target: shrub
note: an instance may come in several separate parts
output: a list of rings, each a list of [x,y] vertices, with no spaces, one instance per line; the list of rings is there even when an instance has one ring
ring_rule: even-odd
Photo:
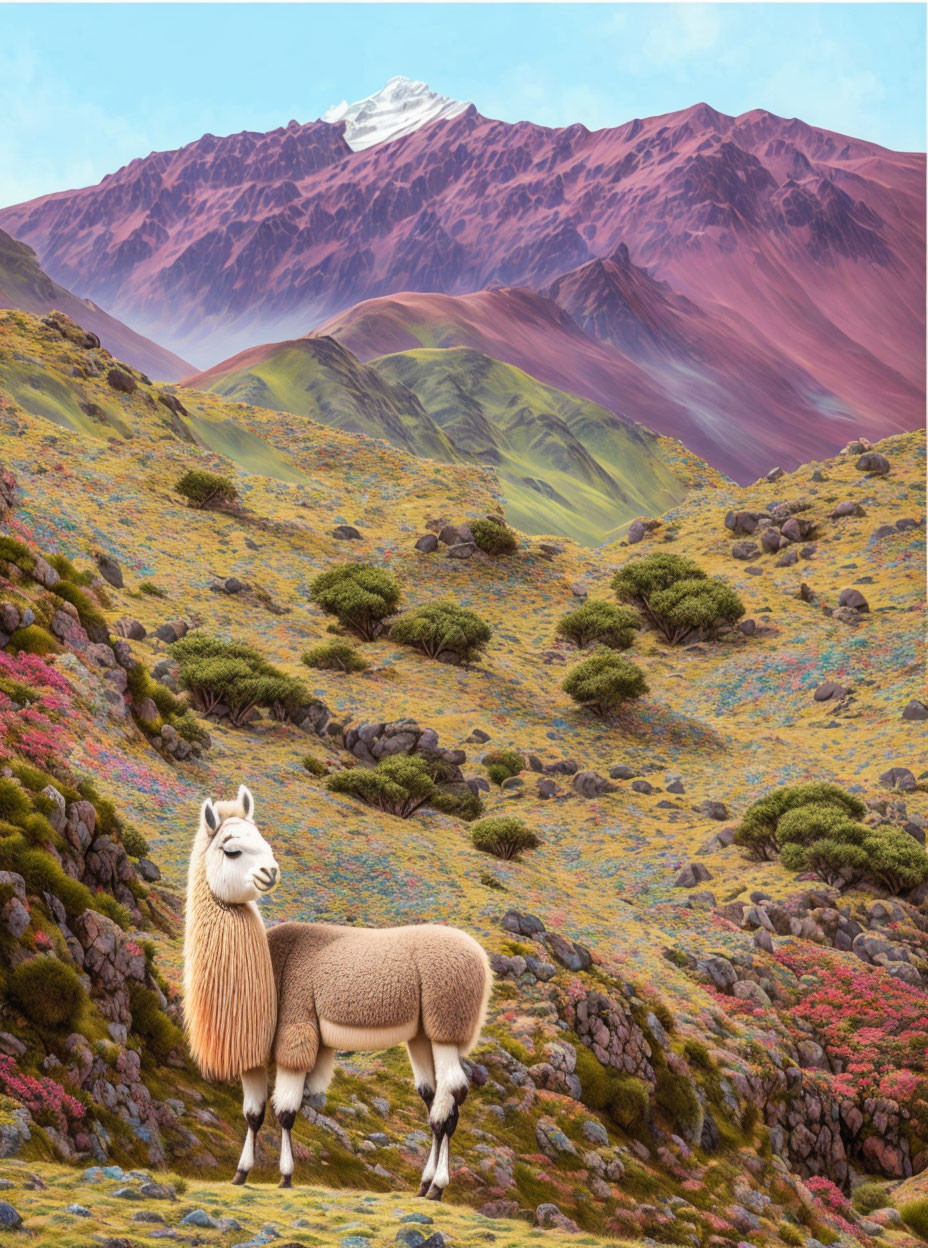
[[[853,1190],[851,1197],[851,1203],[855,1210],[864,1215],[870,1214],[877,1209],[886,1207],[891,1203],[886,1185],[878,1182],[867,1182],[860,1185]]]
[[[205,510],[228,506],[237,501],[238,493],[233,481],[229,478],[200,469],[190,469],[176,481],[174,487],[175,491],[185,498],[189,506],[195,509]]]
[[[470,526],[474,541],[478,549],[491,556],[498,556],[514,553],[518,545],[517,537],[502,518],[490,516],[473,521]]]
[[[649,690],[643,672],[631,661],[606,648],[600,648],[589,657],[576,665],[567,675],[561,687],[581,706],[600,716],[605,716],[626,701],[637,698]]]
[[[135,828],[131,826],[127,826],[122,829],[121,836],[122,843],[128,855],[137,859],[146,857],[149,852],[149,845],[144,836]]]
[[[408,755],[397,755],[380,761],[374,769],[351,768],[328,777],[327,786],[330,791],[351,796],[370,806],[406,819],[431,800],[436,792],[435,784],[424,759]]]
[[[650,1117],[650,1099],[647,1085],[641,1080],[632,1076],[617,1076],[610,1081],[609,1098],[606,1108],[611,1118],[624,1130],[633,1135],[639,1134],[647,1124]]]
[[[310,668],[341,671],[346,673],[366,670],[370,664],[358,651],[355,647],[346,642],[335,641],[316,646],[302,655],[302,662]]]
[[[928,1197],[920,1197],[901,1206],[899,1211],[905,1225],[922,1239],[928,1241]]]
[[[0,820],[12,823],[19,824],[30,814],[32,807],[29,798],[21,785],[13,779],[5,777],[0,777]]]
[[[776,790],[750,807],[734,839],[756,858],[772,857],[778,852],[787,869],[813,872],[832,885],[870,880],[893,894],[915,887],[928,878],[928,853],[901,829],[888,825],[872,828],[857,821],[867,810],[861,800],[830,784],[811,784]]]
[[[479,657],[492,636],[492,629],[477,613],[448,600],[440,600],[409,611],[394,622],[390,630],[390,640],[417,648],[433,660],[442,655],[454,656],[461,662],[468,663]]]
[[[735,836],[735,843],[748,850],[749,856],[759,860],[774,859],[780,848],[777,832],[778,820],[787,812],[806,805],[827,806],[833,807],[854,818],[861,818],[866,812],[866,806],[861,800],[847,793],[838,786],[822,782],[817,782],[798,786],[784,787],[772,791],[753,804],[745,814]]]
[[[31,574],[35,563],[34,555],[24,543],[8,535],[0,535],[0,562],[11,564],[27,574]]]
[[[167,598],[167,593],[151,581],[146,580],[139,583],[139,591],[143,594],[160,599]]]
[[[525,761],[521,754],[511,749],[489,751],[483,759],[489,777],[494,783],[501,785],[505,780],[518,774],[524,769]]]
[[[658,1064],[656,1068],[656,1081],[655,1099],[658,1106],[666,1113],[678,1132],[684,1134],[693,1130],[695,1126],[699,1125],[703,1115],[703,1109],[693,1082],[688,1075],[675,1073],[666,1064]]]
[[[160,1063],[164,1063],[173,1049],[183,1044],[183,1034],[162,1009],[157,994],[151,989],[134,982],[130,987],[131,1030],[145,1042],[145,1050]]]
[[[194,707],[208,715],[221,706],[226,707],[231,723],[240,727],[256,707],[267,708],[276,719],[298,719],[298,713],[317,702],[300,681],[285,675],[263,658],[255,648],[245,643],[226,642],[200,633],[192,633],[172,644],[172,652],[179,665],[179,681],[190,694]]]
[[[72,1025],[79,1015],[85,999],[85,991],[78,975],[73,968],[52,955],[43,955],[21,963],[11,974],[8,985],[9,996],[22,1012],[39,1028],[56,1028]]]
[[[88,569],[82,572],[77,569],[69,557],[61,553],[47,555],[47,561],[63,579],[79,586],[89,585],[94,580],[94,572]]]
[[[389,572],[365,563],[354,562],[336,566],[319,575],[310,585],[309,598],[326,613],[335,616],[342,626],[356,633],[364,640],[373,640],[383,628],[383,620],[396,610],[401,594],[398,584]]]
[[[320,778],[325,777],[328,773],[328,769],[324,763],[312,755],[305,755],[301,761],[303,767],[308,774]]]
[[[714,637],[722,626],[733,623],[744,614],[744,607],[736,593],[721,582],[710,578],[698,565],[683,557],[666,552],[657,552],[647,556],[633,559],[614,576],[612,586],[620,600],[635,604],[669,643],[676,644],[694,630],[708,637]]]
[[[783,1221],[779,1223],[778,1230],[778,1234],[780,1239],[791,1248],[800,1248],[805,1241],[805,1237],[802,1232],[798,1227],[791,1223]]]
[[[635,630],[640,628],[639,616],[631,609],[601,601],[590,601],[562,617],[556,628],[557,634],[574,643],[579,649],[583,649],[592,641],[616,650],[623,650],[631,647]]]
[[[60,652],[61,646],[53,635],[39,624],[32,624],[16,630],[10,636],[9,646],[14,654],[25,653],[43,657]]]
[[[504,860],[517,860],[523,852],[537,847],[539,843],[537,836],[518,818],[511,816],[495,816],[478,821],[471,830],[471,837],[474,847],[479,851]]]
[[[437,788],[429,804],[437,810],[460,819],[465,822],[471,822],[483,813],[484,808],[479,796],[472,791],[466,783],[459,783]]]

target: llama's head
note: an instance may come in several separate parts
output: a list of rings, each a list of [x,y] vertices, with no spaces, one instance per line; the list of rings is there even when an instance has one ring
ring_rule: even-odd
[[[250,791],[242,785],[235,800],[215,803],[208,798],[201,807],[199,840],[203,847],[203,858],[208,886],[216,899],[231,906],[248,903],[273,890],[279,879],[279,867],[270,848],[253,822],[254,802]]]

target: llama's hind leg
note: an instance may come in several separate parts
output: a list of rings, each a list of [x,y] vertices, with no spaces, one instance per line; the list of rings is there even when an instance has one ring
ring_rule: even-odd
[[[431,1042],[424,1036],[420,1035],[407,1042],[407,1047],[417,1092],[425,1103],[426,1111],[430,1111],[435,1095],[435,1074]],[[431,1150],[423,1172],[418,1194],[423,1197],[428,1191],[437,1166],[440,1141],[435,1140],[434,1131]]]
[[[298,1111],[302,1103],[307,1072],[277,1066],[273,1099],[274,1109],[281,1131],[280,1171],[281,1177],[279,1186],[285,1188],[292,1187],[293,1161],[291,1131]]]
[[[242,1076],[243,1094],[243,1110],[247,1125],[246,1138],[235,1175],[231,1182],[237,1185],[243,1185],[254,1165],[257,1136],[264,1119],[267,1096],[267,1071],[262,1067],[245,1072]]]
[[[457,1126],[460,1106],[466,1098],[469,1085],[467,1076],[461,1064],[459,1050],[455,1045],[433,1043],[432,1047],[436,1078],[436,1091],[430,1111],[430,1122],[433,1133],[433,1149],[437,1146],[437,1162],[426,1197],[433,1200],[441,1200],[443,1192],[450,1179],[450,1139]]]

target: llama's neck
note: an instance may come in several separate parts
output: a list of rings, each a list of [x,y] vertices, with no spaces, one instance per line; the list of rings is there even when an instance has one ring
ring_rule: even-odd
[[[265,1065],[269,1059],[277,1018],[277,998],[270,953],[263,921],[255,904],[227,905],[216,900],[208,885],[203,858],[195,849],[188,878],[184,955],[185,1019],[190,1049],[204,1077],[223,1081],[239,1077],[243,1071]]]

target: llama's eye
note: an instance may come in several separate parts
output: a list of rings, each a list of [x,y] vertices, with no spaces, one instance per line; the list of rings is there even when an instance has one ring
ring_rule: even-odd
[[[242,851],[238,849],[232,849],[224,848],[223,851],[226,857],[231,858],[236,858],[241,856]]]

